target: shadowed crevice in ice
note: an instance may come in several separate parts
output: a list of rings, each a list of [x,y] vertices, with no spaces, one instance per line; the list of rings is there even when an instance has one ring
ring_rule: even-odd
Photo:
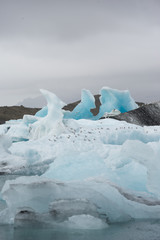
[[[148,206],[159,206],[160,204],[160,199],[155,200],[152,196],[152,198],[149,196],[136,195],[133,193],[128,192],[121,188],[115,185],[110,183],[111,185],[112,186],[116,188],[120,194],[121,194],[127,199],[131,201],[147,205]]]
[[[97,208],[97,206],[91,202],[85,199],[60,199],[50,203],[49,207],[49,211],[50,213],[56,221],[63,221],[70,217],[74,215],[79,215],[83,214],[87,215],[91,215],[95,217],[99,218],[102,216],[98,213]]]

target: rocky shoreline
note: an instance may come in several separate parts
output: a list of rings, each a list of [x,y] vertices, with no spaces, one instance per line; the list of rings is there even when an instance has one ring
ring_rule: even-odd
[[[39,108],[27,108],[23,106],[2,106],[4,107],[0,107],[0,124],[2,124],[9,120],[13,119],[14,120],[24,118],[22,117],[26,114],[33,115],[38,111],[41,109]]]

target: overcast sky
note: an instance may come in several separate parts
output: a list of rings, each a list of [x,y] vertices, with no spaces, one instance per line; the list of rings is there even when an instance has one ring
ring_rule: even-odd
[[[93,94],[98,93],[101,87],[107,86],[119,89],[129,89],[132,95],[136,100],[148,102],[160,100],[160,0],[0,0],[0,105],[13,105],[27,97],[39,96],[39,89],[43,88],[51,91],[58,95],[65,103],[80,99],[81,89],[84,88],[89,89]]]

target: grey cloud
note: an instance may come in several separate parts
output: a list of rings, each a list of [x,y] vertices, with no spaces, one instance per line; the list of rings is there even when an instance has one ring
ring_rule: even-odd
[[[32,97],[39,94],[38,88],[45,88],[54,92],[66,102],[74,101],[80,98],[80,89],[85,88],[90,89],[95,95],[103,85],[121,89],[129,89],[134,97],[139,100],[152,99],[159,99],[160,83],[159,84],[160,74],[160,5],[160,0],[111,0],[39,0],[0,0],[0,81],[1,99],[0,104],[10,104],[15,103],[21,100],[25,97]]]
[[[37,37],[54,39],[55,38],[62,41],[75,39],[99,32],[104,31],[110,32],[123,30],[129,32],[138,30],[139,32],[151,25],[159,26],[160,22],[159,15],[160,6],[158,1],[144,0],[140,1],[136,0],[120,0],[122,1],[114,0],[111,1],[107,0],[55,0],[50,1],[38,0],[33,1],[29,0],[1,0],[0,5],[0,33],[2,37],[18,35],[20,37]]]

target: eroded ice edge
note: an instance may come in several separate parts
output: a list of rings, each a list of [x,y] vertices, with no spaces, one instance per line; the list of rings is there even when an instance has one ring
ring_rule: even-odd
[[[81,102],[72,112],[61,110],[65,104],[55,95],[45,90],[40,90],[49,104],[34,116],[26,115],[20,120],[9,121],[5,124],[0,126],[0,171],[4,181],[1,187],[0,200],[1,205],[0,218],[0,224],[14,224],[17,226],[25,224],[28,222],[40,224],[55,225],[74,228],[82,228],[97,229],[106,228],[110,223],[128,221],[134,219],[160,219],[160,190],[159,186],[160,180],[160,126],[148,127],[142,127],[111,119],[96,120],[105,114],[110,112],[114,109],[124,112],[134,109],[138,107],[130,95],[129,91],[119,91],[114,89],[104,88],[101,91],[101,106],[98,116],[93,116],[89,110],[95,107],[94,96],[87,90],[83,90]],[[8,180],[12,176],[16,179]]]

